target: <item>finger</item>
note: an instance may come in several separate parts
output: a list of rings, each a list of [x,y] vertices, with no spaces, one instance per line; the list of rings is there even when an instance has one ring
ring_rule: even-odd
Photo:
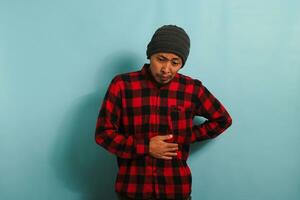
[[[178,144],[176,143],[166,143],[165,147],[168,148],[178,148]]]
[[[160,140],[167,140],[172,138],[174,136],[170,135],[164,135],[160,136],[156,136],[159,137]]]
[[[171,148],[165,148],[164,151],[167,152],[171,152],[178,151],[178,147],[173,147]]]
[[[171,160],[173,158],[169,156],[162,156],[159,158],[167,160]]]
[[[163,155],[165,156],[169,156],[167,157],[173,156],[171,157],[176,156],[177,156],[177,152],[167,152]]]

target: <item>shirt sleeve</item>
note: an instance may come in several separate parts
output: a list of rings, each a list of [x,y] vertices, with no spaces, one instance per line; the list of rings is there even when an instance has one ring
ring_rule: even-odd
[[[148,146],[144,141],[140,141],[136,139],[131,135],[127,137],[120,130],[121,117],[122,109],[122,96],[120,87],[118,84],[118,76],[116,76],[111,82],[106,93],[102,104],[99,113],[96,125],[95,138],[95,142],[110,152],[116,155],[121,158],[126,159],[131,159],[148,153]]]
[[[201,81],[195,79],[195,86],[196,90],[195,99],[196,104],[195,115],[207,118],[202,124],[198,125],[193,125],[192,132],[192,142],[200,141],[210,139],[216,137],[225,131],[232,123],[232,119],[222,103],[203,85]]]

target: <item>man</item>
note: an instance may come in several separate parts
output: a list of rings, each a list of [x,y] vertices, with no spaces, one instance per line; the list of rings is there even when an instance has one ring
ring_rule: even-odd
[[[96,126],[95,142],[117,156],[119,170],[116,178],[115,189],[120,199],[191,199],[191,171],[187,164],[188,157],[191,143],[213,138],[219,135],[232,124],[232,120],[225,108],[208,90],[201,81],[177,72],[185,65],[189,53],[190,45],[190,39],[183,29],[175,25],[165,25],[157,29],[147,47],[147,58],[150,59],[150,64],[144,64],[141,70],[117,75],[113,78],[105,95],[99,114]],[[199,125],[193,125],[193,119],[196,115],[206,117],[206,121]]]

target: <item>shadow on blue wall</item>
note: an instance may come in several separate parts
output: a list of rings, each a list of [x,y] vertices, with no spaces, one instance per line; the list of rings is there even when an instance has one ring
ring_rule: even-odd
[[[93,93],[75,99],[64,114],[64,117],[57,131],[59,136],[53,145],[53,149],[51,157],[51,162],[54,169],[55,173],[62,183],[62,187],[68,188],[72,192],[82,194],[82,200],[116,199],[114,188],[114,183],[117,171],[117,166],[116,157],[97,145],[94,138],[96,121],[98,116],[101,104],[109,83],[113,76],[120,73],[138,70],[142,65],[137,56],[131,53],[120,51],[104,58],[105,62],[99,67],[99,72],[96,78],[96,85],[97,90]],[[108,84],[103,84],[106,80]]]

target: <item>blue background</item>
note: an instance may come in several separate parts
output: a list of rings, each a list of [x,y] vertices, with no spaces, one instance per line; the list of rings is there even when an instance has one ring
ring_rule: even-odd
[[[178,1],[173,0],[149,1],[94,0],[78,1],[65,0],[41,1],[0,0],[0,6],[0,171],[0,200],[16,200],[67,199],[78,200],[115,199],[114,188],[114,181],[117,170],[115,157],[96,144],[94,140],[94,132],[97,115],[106,90],[111,79],[115,74],[137,70],[146,62],[146,46],[155,30],[160,26],[166,24],[175,24],[184,28],[191,37],[191,51],[185,67],[179,72],[199,79],[223,103],[233,118],[233,125],[221,135],[213,140],[192,145],[192,152],[189,162],[193,175],[193,199],[200,200],[284,200],[300,200],[300,130],[299,104],[300,96],[300,11],[300,0],[222,0]],[[201,122],[201,118],[196,118],[195,123]]]

